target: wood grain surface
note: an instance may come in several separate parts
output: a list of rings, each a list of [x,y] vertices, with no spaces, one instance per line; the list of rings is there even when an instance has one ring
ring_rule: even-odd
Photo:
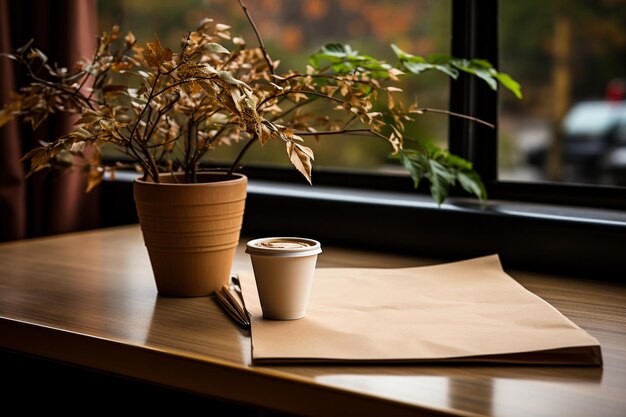
[[[0,347],[15,350],[246,404],[306,415],[349,415],[574,416],[625,416],[626,409],[626,287],[613,283],[580,280],[514,271],[506,271],[525,287],[543,298],[600,341],[605,363],[603,367],[462,366],[251,366],[249,333],[238,328],[224,315],[211,297],[191,298],[165,298],[157,295],[146,250],[138,226],[131,226],[0,244]],[[324,247],[317,267],[404,267],[438,263],[434,260],[329,247]],[[251,269],[242,240],[235,261],[234,270]]]

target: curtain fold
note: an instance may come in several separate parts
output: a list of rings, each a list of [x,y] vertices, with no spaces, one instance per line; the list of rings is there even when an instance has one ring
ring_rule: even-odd
[[[97,227],[99,223],[99,194],[97,189],[85,194],[86,180],[77,169],[71,172],[46,172],[24,179],[24,173],[28,171],[28,161],[23,164],[19,162],[21,156],[40,142],[56,138],[73,130],[73,118],[61,115],[54,115],[33,133],[29,126],[16,121],[0,128],[0,241],[12,240],[87,229]],[[95,50],[97,29],[96,0],[22,0],[18,1],[0,0],[0,52],[8,52],[17,48],[33,37],[35,46],[45,52],[50,62],[67,67],[71,72],[75,62],[82,58],[89,58]],[[11,60],[0,58],[0,106],[7,102],[10,92],[27,82],[24,71]]]

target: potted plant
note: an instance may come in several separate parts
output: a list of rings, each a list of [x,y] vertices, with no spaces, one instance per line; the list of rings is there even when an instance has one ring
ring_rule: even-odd
[[[389,143],[392,158],[399,159],[416,184],[424,178],[430,181],[432,195],[439,204],[446,198],[449,187],[456,183],[482,200],[485,196],[484,186],[468,162],[432,145],[418,142],[411,147],[405,145],[405,125],[426,111],[447,111],[424,108],[398,100],[401,78],[435,68],[455,78],[461,70],[477,75],[495,88],[498,81],[519,96],[519,85],[484,61],[456,59],[442,54],[424,59],[393,47],[399,64],[395,67],[338,43],[324,46],[312,55],[305,70],[278,72],[245,5],[239,1],[258,39],[258,46],[249,46],[242,38],[230,36],[229,26],[207,19],[185,37],[177,52],[161,44],[159,37],[140,46],[131,31],[124,36],[117,27],[100,35],[93,58],[77,63],[75,72],[49,64],[44,53],[28,44],[5,56],[22,63],[32,82],[13,94],[12,99],[0,112],[0,127],[18,115],[35,129],[52,113],[76,114],[75,130],[31,150],[24,158],[31,161],[30,173],[49,168],[80,168],[88,177],[88,191],[125,164],[105,165],[102,160],[102,148],[110,145],[128,156],[142,177],[134,182],[134,193],[143,233],[160,294],[179,296],[208,295],[227,282],[242,221],[247,179],[237,172],[249,147],[274,141],[284,142],[287,157],[310,184],[312,180],[313,149],[305,145],[305,138],[345,134],[373,135]],[[202,157],[218,147],[241,141],[247,141],[230,165],[221,169],[202,169]]]

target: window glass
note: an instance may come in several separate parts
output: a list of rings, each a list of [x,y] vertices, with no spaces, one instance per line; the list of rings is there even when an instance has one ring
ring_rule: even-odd
[[[591,184],[626,185],[626,141],[624,137],[626,122],[626,11],[626,0],[608,0],[592,1],[526,0],[500,2],[500,68],[521,82],[524,92],[524,99],[518,102],[508,94],[501,94],[500,112],[499,180],[550,181]]]
[[[395,64],[389,44],[394,43],[412,54],[426,56],[432,53],[449,53],[451,0],[247,0],[246,4],[254,18],[272,59],[280,61],[279,70],[296,69],[304,72],[308,56],[324,44],[330,42],[348,43],[361,53],[384,59],[391,64]],[[151,40],[154,33],[158,34],[163,44],[175,50],[184,35],[206,16],[231,26],[233,36],[243,36],[250,45],[256,45],[256,38],[236,0],[108,0],[99,2],[100,25],[102,30],[118,23],[123,31],[132,30],[141,44]],[[363,136],[328,136],[315,140],[307,136],[307,145],[315,150],[315,166],[376,170],[395,169],[387,156],[391,150],[388,143],[378,138]],[[405,84],[406,100],[413,101],[416,96],[421,106],[444,109],[448,107],[448,79],[441,73],[425,73]],[[427,139],[444,146],[447,139],[447,116],[435,114],[424,114],[410,128],[406,136]],[[263,149],[257,143],[248,154],[244,163],[289,164],[283,145],[268,143]],[[208,157],[214,161],[231,161],[243,146],[242,142],[218,149]]]

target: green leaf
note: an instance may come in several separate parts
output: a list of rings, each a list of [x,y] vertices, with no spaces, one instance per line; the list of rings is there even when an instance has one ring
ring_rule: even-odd
[[[407,53],[400,49],[397,45],[393,44],[390,45],[390,46],[392,50],[396,55],[398,58],[402,60],[403,59],[412,57],[413,55]]]
[[[451,166],[463,171],[468,170],[472,170],[472,163],[462,158],[455,155],[451,154],[448,153],[446,157],[446,162]]]
[[[458,79],[459,71],[451,65],[452,57],[446,54],[432,54],[428,56],[428,62],[432,64],[433,68],[449,76],[454,79]]]
[[[458,178],[459,182],[463,188],[465,190],[469,193],[474,195],[481,200],[486,200],[487,196],[486,188],[481,180],[479,175],[475,171],[466,170],[468,171],[460,171],[458,174]]]
[[[437,204],[441,205],[448,196],[450,188],[454,186],[458,181],[462,188],[482,200],[487,198],[486,189],[479,176],[472,168],[471,162],[452,154],[446,149],[442,149],[429,142],[422,142],[420,150],[405,148],[390,156],[390,158],[399,160],[408,171],[414,183],[416,189],[423,177],[429,181],[431,195]]]
[[[409,61],[403,61],[402,64],[403,68],[409,72],[417,75],[421,73],[434,68],[434,65],[424,62],[425,61],[420,62],[416,59]],[[414,57],[417,58],[422,58],[420,57]]]
[[[452,65],[460,70],[474,75],[484,80],[493,90],[497,90],[497,82],[493,75],[496,72],[488,61],[476,59],[469,60],[465,59],[453,59],[451,62]]]
[[[519,99],[523,97],[520,84],[510,77],[508,74],[499,72],[493,75],[503,86],[509,90]]]
[[[429,159],[428,162],[429,171],[428,178],[431,184],[430,188],[431,194],[438,205],[441,205],[448,195],[450,186],[454,185],[456,180],[456,175],[454,171],[440,162],[433,159]]]
[[[450,65],[451,57],[443,54],[434,54],[425,59],[420,56],[414,56],[403,51],[398,47],[392,43],[392,49],[400,61],[402,67],[409,72],[417,75],[425,71],[433,69],[437,70],[455,79],[458,77],[458,71]]]
[[[450,154],[447,150],[439,147],[430,142],[425,142],[421,144],[424,148],[429,159],[433,159],[440,160],[446,160]]]
[[[309,63],[314,69],[319,70],[325,66],[328,67],[338,74],[349,74],[355,72],[365,73],[373,78],[380,79],[386,79],[390,77],[389,72],[391,66],[371,56],[365,55],[361,55],[349,46],[335,43],[331,43],[323,46],[314,54],[310,56]]]
[[[430,54],[427,59],[410,54],[402,50],[396,44],[391,44],[391,48],[396,55],[400,63],[401,68],[412,74],[417,75],[430,69],[434,69],[443,73],[455,79],[459,76],[459,70],[476,76],[486,82],[493,90],[497,90],[498,82],[513,93],[518,98],[522,98],[521,88],[519,84],[508,75],[497,71],[488,60],[480,59],[465,59],[455,58],[445,54]]]
[[[451,60],[453,59],[450,55],[446,54],[430,54],[428,57],[428,62],[429,62],[435,65],[446,65],[450,64]]]
[[[433,68],[433,65],[427,62],[424,58],[407,53],[402,50],[395,44],[391,44],[391,48],[398,58],[403,67],[409,72],[416,75],[420,73]]]
[[[426,176],[427,172],[426,156],[411,149],[401,149],[395,154],[391,155],[391,158],[400,160],[402,164],[409,173],[417,190],[420,180]]]
[[[488,61],[483,59],[475,58],[471,60],[472,67],[473,66],[477,68],[480,68],[488,70],[493,68],[492,64]]]
[[[450,65],[434,65],[433,68],[449,76],[454,79],[457,79],[459,75],[459,71],[458,71],[453,67]]]
[[[478,59],[466,60],[468,59],[453,59],[451,62],[453,66],[463,71],[474,75],[482,79],[494,90],[496,90],[498,81],[506,88],[514,94],[518,99],[522,98],[521,86],[507,74],[499,72],[486,60]]]
[[[324,55],[337,57],[338,58],[343,58],[349,55],[354,54],[354,52],[349,45],[345,45],[338,43],[330,43],[321,47],[319,53]]]

